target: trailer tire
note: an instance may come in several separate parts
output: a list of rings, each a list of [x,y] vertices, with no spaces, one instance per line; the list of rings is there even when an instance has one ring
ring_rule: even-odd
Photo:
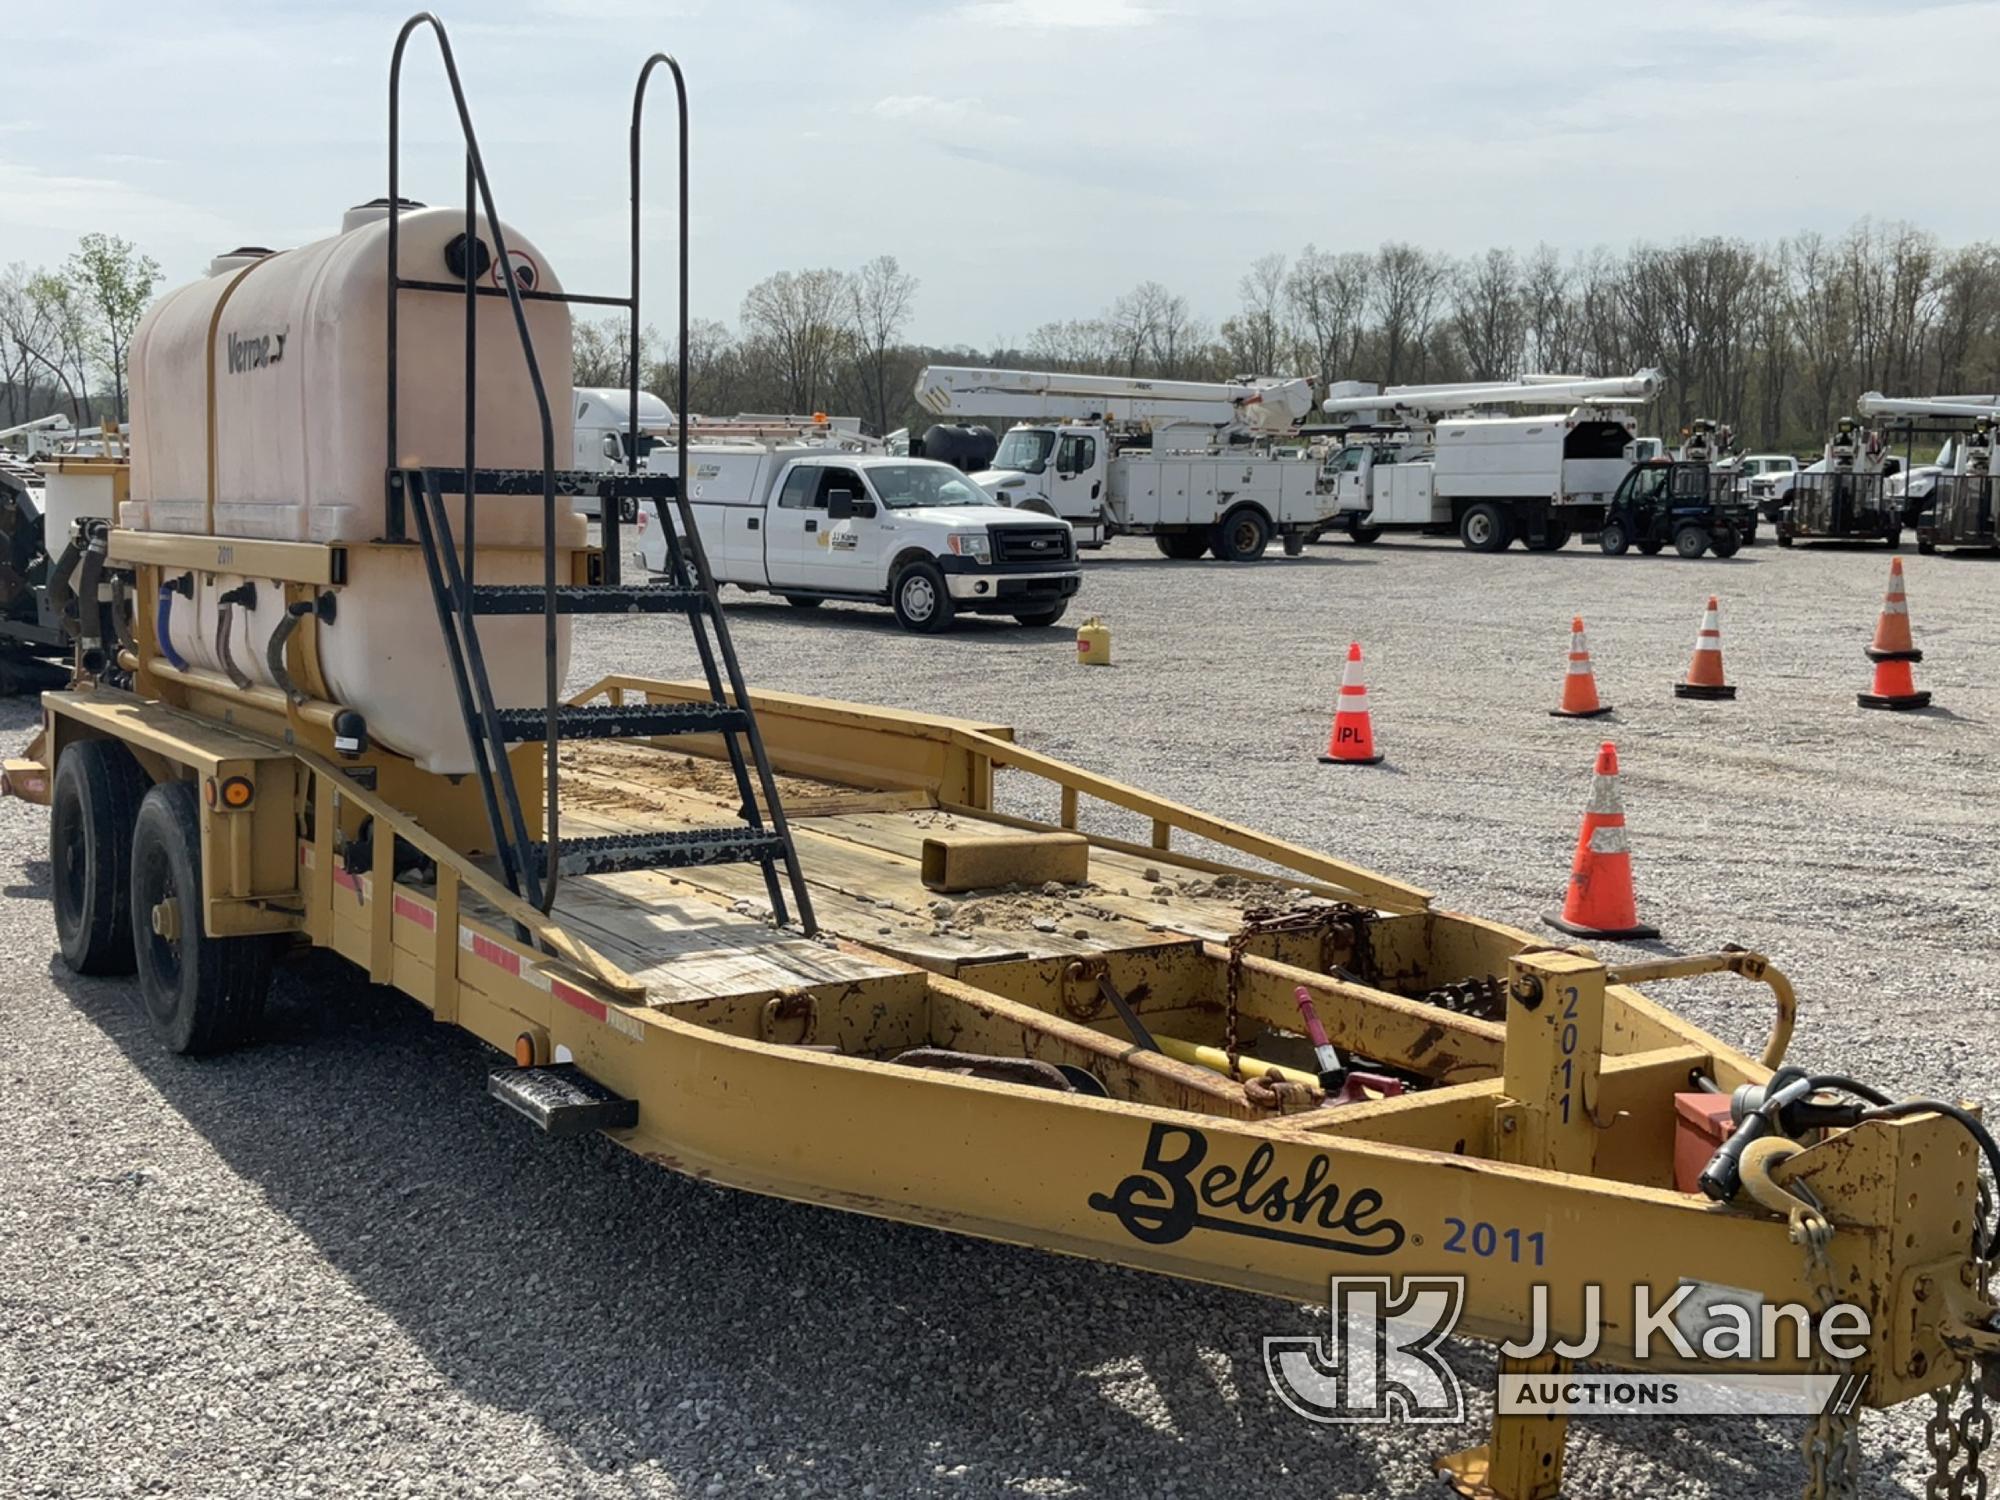
[[[1209,544],[1210,549],[1219,560],[1229,562],[1245,562],[1259,560],[1267,549],[1271,535],[1271,524],[1262,511],[1244,504],[1228,512],[1212,531]]]
[[[72,972],[88,975],[131,974],[135,963],[130,908],[132,838],[140,805],[151,782],[129,750],[117,741],[92,739],[71,745],[58,760],[50,804],[50,873],[55,921],[62,960]]]
[[[1459,531],[1461,542],[1468,550],[1483,553],[1504,551],[1513,541],[1513,529],[1510,518],[1501,507],[1488,503],[1481,503],[1470,508],[1461,520]]]
[[[1155,534],[1156,546],[1163,556],[1176,560],[1187,561],[1198,560],[1208,552],[1210,543],[1207,533],[1178,531]]]
[[[897,572],[891,588],[892,605],[898,621],[905,629],[915,633],[938,634],[950,630],[955,617],[955,608],[940,570],[930,560],[918,559],[910,562]]]
[[[1699,559],[1711,547],[1711,537],[1706,528],[1693,524],[1677,527],[1673,537],[1673,544],[1677,553],[1681,558],[1689,560]]]
[[[1601,551],[1608,556],[1622,556],[1628,551],[1632,543],[1624,521],[1614,518],[1608,518],[1601,524],[1598,536],[1598,543]],[[1641,543],[1642,551],[1647,544]]]
[[[142,1003],[154,1033],[170,1051],[181,1054],[206,1054],[242,1044],[254,1032],[271,982],[275,943],[265,936],[211,937],[202,927],[201,816],[194,783],[173,780],[153,787],[141,802],[134,830],[131,855],[131,928]],[[156,930],[155,909],[170,899],[174,904],[178,934],[170,938]],[[385,871],[376,876],[378,899],[387,899],[389,883]]]

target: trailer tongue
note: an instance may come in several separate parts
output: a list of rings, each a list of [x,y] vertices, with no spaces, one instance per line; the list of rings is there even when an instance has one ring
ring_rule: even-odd
[[[55,919],[65,962],[81,972],[132,973],[163,1043],[189,1053],[248,1042],[279,949],[323,947],[497,1049],[494,1096],[552,1134],[595,1130],[652,1161],[726,1185],[1306,1301],[1350,1275],[1454,1285],[1459,1335],[1503,1341],[1501,1383],[1577,1361],[1717,1376],[1817,1376],[1830,1394],[1807,1438],[1825,1493],[1852,1492],[1856,1393],[1878,1407],[1929,1395],[1966,1413],[1940,1442],[1945,1473],[1976,1474],[1986,1442],[1981,1394],[1998,1358],[1985,1127],[1955,1105],[1886,1102],[1869,1081],[1783,1068],[1796,1002],[1766,957],[1736,950],[1627,964],[1438,908],[1423,890],[1039,754],[1004,726],[747,690],[687,498],[670,474],[572,475],[555,469],[568,412],[566,298],[551,269],[497,219],[442,27],[420,16],[435,32],[451,73],[469,164],[464,211],[403,212],[393,171],[384,210],[318,247],[267,258],[165,299],[133,376],[185,423],[136,433],[131,502],[99,540],[114,642],[72,655],[73,686],[45,697],[40,759],[9,763],[9,786],[49,800]],[[568,616],[639,612],[685,618],[703,670],[691,683],[618,676],[560,694]],[[1461,1492],[1530,1500],[1561,1488],[1565,1418],[1505,1408],[1486,1444],[1439,1461]],[[1680,1019],[1644,989],[1725,973],[1767,988],[1775,1019],[1756,1058]],[[613,543],[622,499],[651,505],[669,541],[667,580],[638,589],[605,580],[566,497],[590,485]],[[219,379],[228,347],[303,297],[390,308],[389,358],[330,314],[278,364]],[[255,382],[327,380],[389,401],[340,408],[310,474],[297,474],[302,403]],[[1710,1334],[1746,1307],[1794,1311],[1815,1336],[1747,1347]],[[980,845],[990,887],[945,893],[925,887],[926,850]],[[1662,1366],[1647,1308],[1692,1304],[1702,1337]],[[496,656],[489,615],[530,627],[521,660]],[[1107,810],[1149,832],[1144,843],[1111,835]],[[297,535],[269,535],[282,507],[296,507]]]

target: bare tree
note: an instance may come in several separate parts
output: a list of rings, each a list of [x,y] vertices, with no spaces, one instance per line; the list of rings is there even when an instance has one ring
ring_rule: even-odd
[[[1240,302],[1238,313],[1222,325],[1221,333],[1234,374],[1278,374],[1280,362],[1288,357],[1290,340],[1285,324],[1286,257],[1275,253],[1260,257],[1238,283]]]
[[[1451,285],[1453,331],[1467,362],[1466,374],[1473,380],[1497,381],[1518,375],[1523,368],[1527,322],[1518,266],[1512,251],[1493,249],[1457,270]]]
[[[1411,368],[1420,380],[1425,372],[1427,354],[1426,345],[1450,276],[1450,263],[1444,258],[1403,242],[1383,245],[1374,259],[1373,304],[1378,320],[1385,383],[1397,383]]]
[[[80,395],[77,381],[72,378],[73,354],[80,360],[76,347],[81,335],[74,302],[61,278],[15,263],[0,280],[0,319],[4,319],[4,330],[30,388],[29,417],[44,414],[33,410],[32,385],[39,376],[63,391],[73,421],[82,424],[91,420],[87,388]]]
[[[885,255],[875,258],[847,281],[848,315],[863,396],[869,408],[866,414],[880,433],[891,429],[891,371],[898,366],[898,341],[914,302],[918,279],[902,270],[894,256]]]
[[[802,413],[820,410],[833,393],[838,367],[849,345],[847,275],[835,269],[777,273],[754,285],[745,296],[741,317],[754,360],[759,358],[768,365],[785,408]]]
[[[1307,363],[1322,388],[1353,373],[1370,286],[1371,262],[1363,253],[1333,254],[1307,244],[1284,282],[1286,303]]]

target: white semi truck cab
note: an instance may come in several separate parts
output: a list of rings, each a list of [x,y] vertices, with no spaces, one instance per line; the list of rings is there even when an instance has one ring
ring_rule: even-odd
[[[833,439],[825,443],[732,443],[690,446],[688,494],[716,580],[753,592],[772,592],[805,609],[836,599],[890,605],[905,628],[926,634],[944,631],[962,613],[1009,615],[1025,626],[1050,626],[1060,619],[1081,581],[1071,529],[1061,519],[1008,509],[948,463],[861,452]],[[666,540],[649,508],[640,514],[640,553],[649,570],[665,570]],[[678,452],[662,445],[652,455],[653,471],[674,472]]]
[[[1023,418],[1002,439],[991,465],[975,478],[1008,507],[1060,517],[1071,523],[1082,546],[1100,546],[1117,535],[1150,535],[1168,557],[1191,560],[1211,552],[1221,560],[1254,561],[1276,536],[1292,554],[1324,529],[1334,513],[1331,496],[1322,491],[1317,461],[1274,453],[1273,440],[1291,433],[1311,408],[1311,383],[1301,379],[1249,378],[1224,382],[1157,381],[1128,377],[933,366],[919,373],[917,404],[940,417]]]

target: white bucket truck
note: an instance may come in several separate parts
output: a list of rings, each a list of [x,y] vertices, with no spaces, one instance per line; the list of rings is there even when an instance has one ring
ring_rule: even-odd
[[[1306,456],[1279,456],[1272,448],[1311,411],[1311,385],[1303,379],[1247,378],[1224,382],[1177,382],[1110,376],[932,366],[919,373],[915,396],[919,406],[938,417],[1022,419],[1004,435],[990,468],[977,474],[978,482],[1010,507],[1062,518],[1074,526],[1080,546],[1100,546],[1116,535],[1152,535],[1164,556],[1192,561],[1210,552],[1223,561],[1249,561],[1261,556],[1274,535],[1294,555],[1332,519],[1332,497],[1321,490],[1319,462]]]
[[[688,447],[688,494],[716,580],[753,592],[771,592],[804,609],[832,600],[888,604],[906,629],[926,633],[943,632],[962,613],[1009,615],[1025,626],[1046,627],[1058,622],[1081,581],[1069,525],[1056,518],[1008,509],[948,463],[882,454],[876,441],[838,431],[785,439],[744,437]],[[667,541],[649,505],[640,513],[640,557],[656,573],[667,567]],[[678,449],[661,443],[650,457],[652,472],[675,472]]]
[[[1342,528],[1357,542],[1373,542],[1385,529],[1458,536],[1469,550],[1501,551],[1518,538],[1532,550],[1556,550],[1575,533],[1596,531],[1611,494],[1630,468],[1637,423],[1625,405],[1652,399],[1663,381],[1658,371],[1604,379],[1534,376],[1507,383],[1391,387],[1385,390],[1357,382],[1341,383],[1322,404],[1327,413],[1354,420],[1341,450],[1329,463]],[[1496,415],[1483,409],[1509,405],[1550,407],[1556,410],[1525,416]]]

